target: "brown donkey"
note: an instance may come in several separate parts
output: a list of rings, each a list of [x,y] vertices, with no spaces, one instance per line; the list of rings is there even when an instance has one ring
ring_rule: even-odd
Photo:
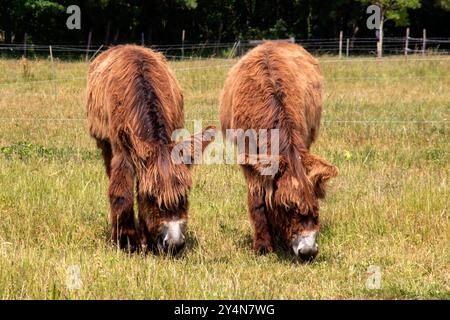
[[[187,150],[189,159],[203,150],[209,142],[203,137],[209,134],[208,128],[178,144],[172,141],[171,136],[174,131],[184,127],[183,99],[182,90],[162,55],[151,50],[132,45],[126,45],[112,48],[99,55],[89,67],[87,94],[87,110],[89,131],[101,150],[109,181],[109,194],[112,228],[111,239],[121,247],[133,250],[140,244],[142,248],[157,248],[164,251],[178,252],[185,246],[185,230],[188,214],[188,200],[187,196],[192,184],[189,161],[181,163],[174,161],[173,151],[180,146]],[[134,201],[133,193],[135,177],[139,212],[138,216],[139,228],[135,228],[133,205]]]
[[[338,171],[336,167],[309,152],[310,145],[317,139],[322,108],[322,99],[321,95],[322,77],[318,61],[300,46],[294,44],[267,42],[250,51],[230,70],[222,93],[220,109],[220,117],[223,134],[229,129],[255,130],[266,129],[278,129],[278,154],[269,155],[278,162],[277,170],[270,175],[261,174],[263,166],[262,156],[259,152],[255,155],[245,151],[242,166],[248,187],[248,205],[254,229],[254,249],[261,253],[273,251],[274,239],[280,238],[284,244],[288,244],[296,254],[305,261],[313,258],[319,253],[316,241],[319,228],[319,206],[318,199],[325,197],[326,181],[337,175]],[[248,161],[253,156],[256,162]],[[259,132],[256,138],[261,139]]]

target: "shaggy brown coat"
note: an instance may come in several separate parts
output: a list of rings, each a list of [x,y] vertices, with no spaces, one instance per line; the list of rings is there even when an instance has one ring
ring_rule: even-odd
[[[184,127],[183,98],[181,89],[173,73],[169,68],[163,55],[142,47],[131,45],[113,47],[99,55],[89,67],[87,94],[87,110],[89,133],[96,139],[98,147],[102,150],[107,174],[110,178],[109,191],[112,227],[112,240],[120,243],[123,247],[130,243],[134,245],[137,241],[137,233],[135,229],[133,206],[133,184],[136,176],[139,210],[139,223],[141,243],[145,247],[158,235],[164,222],[171,220],[187,220],[187,196],[192,184],[189,166],[182,164],[174,164],[170,153],[175,144],[171,139],[172,131]],[[197,135],[187,142],[201,137]]]
[[[322,76],[318,61],[300,46],[294,44],[267,42],[250,51],[230,70],[223,89],[220,105],[220,117],[223,134],[228,129],[279,129],[279,169],[276,175],[270,176],[262,176],[259,170],[260,163],[242,165],[248,188],[248,200],[250,215],[254,228],[254,247],[258,252],[273,251],[273,238],[279,236],[288,243],[296,235],[319,228],[318,213],[319,206],[318,199],[325,197],[325,181],[337,175],[337,168],[309,152],[310,145],[316,140],[319,130],[322,107]]]

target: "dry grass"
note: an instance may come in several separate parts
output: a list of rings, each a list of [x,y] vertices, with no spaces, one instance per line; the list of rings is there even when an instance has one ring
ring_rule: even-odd
[[[365,59],[349,62],[328,62],[329,58],[322,58],[326,82],[326,103],[320,137],[312,150],[337,165],[341,171],[321,209],[322,227],[319,256],[313,264],[300,264],[293,261],[290,255],[278,252],[262,257],[256,256],[251,249],[251,228],[247,217],[246,190],[242,174],[237,166],[207,165],[197,167],[194,172],[195,185],[190,198],[189,248],[181,258],[128,255],[107,244],[108,220],[107,181],[99,155],[86,130],[84,103],[86,64],[82,62],[55,62],[57,81],[51,82],[53,75],[49,61],[0,60],[0,298],[84,299],[89,298],[146,298],[150,299],[197,298],[266,299],[353,298],[449,298],[449,210],[448,166],[449,162],[450,60],[422,61],[403,61],[397,58],[381,62]],[[186,119],[203,119],[204,126],[216,120],[219,94],[228,68],[235,61],[209,60],[172,63],[185,92]],[[382,288],[377,290],[366,289],[367,269],[370,265],[380,266],[382,273]],[[71,265],[80,265],[82,285],[77,291],[66,287],[66,270]]]

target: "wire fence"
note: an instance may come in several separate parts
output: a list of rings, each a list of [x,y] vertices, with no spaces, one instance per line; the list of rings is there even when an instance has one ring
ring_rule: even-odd
[[[316,39],[294,40],[310,51],[318,53],[333,54],[344,51],[346,58],[324,56],[319,57],[320,63],[366,63],[394,61],[409,62],[422,62],[429,61],[450,62],[450,39],[436,38],[426,38],[427,47],[425,51],[423,47],[424,42],[422,38],[408,38],[407,53],[420,53],[421,56],[414,55],[407,58],[403,57],[391,57],[387,59],[371,59],[370,55],[376,53],[376,47],[377,39],[367,38],[347,39],[346,48],[342,48],[343,38],[329,38],[327,39]],[[197,71],[200,76],[192,81],[204,80],[211,87],[210,79],[202,79],[203,71],[217,69],[227,69],[234,65],[238,57],[259,43],[257,41],[239,42],[231,43],[201,44],[182,44],[149,46],[154,49],[163,52],[169,60],[200,60],[207,59],[215,63],[206,65],[176,66],[172,69],[177,73]],[[100,52],[108,49],[110,45],[103,45],[95,46],[90,44],[91,49],[82,44],[35,45],[13,44],[8,45],[0,44],[0,56],[7,52],[37,57],[47,55],[51,52],[66,55],[77,55],[87,62],[92,59]],[[423,76],[419,75],[393,77],[375,76],[343,77],[325,77],[326,83],[365,81],[384,81],[390,83],[428,79],[443,82],[450,81],[450,75]],[[347,119],[333,120],[324,119],[323,123],[338,124],[370,125],[389,124],[440,124],[449,125],[449,119],[434,120],[430,119],[412,120],[395,120],[373,119],[351,120]],[[77,76],[58,78],[54,72],[51,79],[22,79],[14,81],[0,82],[0,89],[24,85],[35,85],[50,83],[62,83],[74,81],[87,81],[86,76]],[[38,123],[43,122],[66,123],[86,123],[86,118],[39,118],[13,117],[11,118],[0,118],[0,122],[5,123],[29,122]],[[405,37],[392,37],[384,39],[385,44],[384,48],[385,52],[399,53],[404,54],[405,48],[404,43]],[[218,122],[218,119],[202,119],[208,122]],[[369,54],[369,57],[361,57],[358,53]],[[210,50],[210,56],[205,55],[205,50]],[[33,94],[42,95],[41,91]],[[54,90],[53,94],[56,95],[58,91]],[[193,118],[185,121],[195,121]],[[216,82],[223,82],[220,78]]]
[[[170,59],[226,58],[242,56],[250,49],[262,42],[261,40],[239,40],[235,42],[196,43],[160,44],[156,45],[143,43],[142,45],[163,53]],[[320,55],[337,55],[344,57],[364,55],[375,56],[377,52],[379,38],[374,37],[370,38],[342,37],[335,38],[309,39],[285,39],[274,41],[287,41],[299,44],[312,53]],[[50,46],[56,57],[69,59],[80,58],[88,59],[92,56],[113,46],[109,44],[95,44],[91,43],[83,44],[32,44],[22,43],[20,44],[0,44],[0,55],[13,57],[22,56],[31,57],[48,55]],[[450,55],[450,38],[416,37],[410,37],[405,35],[405,37],[383,37],[383,54],[389,55],[408,54],[415,54],[428,55],[433,54]]]
[[[327,84],[339,82],[370,81],[377,82],[385,81],[383,82],[392,83],[401,82],[413,80],[437,80],[443,82],[450,81],[450,75],[446,76],[438,75],[440,76],[409,76],[385,77],[379,76],[363,77],[365,76],[357,77],[329,77],[325,78],[325,83]],[[28,85],[52,83],[60,83],[78,81],[87,81],[87,77],[71,77],[67,78],[40,79],[13,81],[0,82],[0,88],[5,87]],[[203,69],[211,69],[219,67],[228,68],[233,65],[223,65],[219,66],[212,66],[200,68]],[[206,83],[211,83],[216,82],[209,79],[199,78],[193,81],[200,80]],[[199,68],[184,68],[179,71],[198,70]],[[442,61],[443,59],[435,59],[438,61]],[[222,81],[217,80],[218,83],[221,83]],[[450,61],[450,59],[444,59],[446,60]]]

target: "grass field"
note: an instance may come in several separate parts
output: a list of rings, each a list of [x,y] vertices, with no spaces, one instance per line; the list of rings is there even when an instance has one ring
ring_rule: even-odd
[[[449,186],[450,59],[444,57],[412,58],[407,62],[398,57],[377,61],[365,58],[337,62],[323,56],[322,65],[325,77],[325,109],[319,138],[312,151],[340,167],[340,176],[332,181],[329,194],[321,209],[320,254],[312,264],[297,263],[290,255],[280,252],[259,257],[251,249],[252,234],[246,206],[246,187],[239,166],[207,165],[195,167],[191,197],[188,250],[179,258],[156,256],[129,255],[108,244],[109,223],[108,218],[107,181],[100,156],[86,130],[84,102],[87,64],[83,62],[56,62],[53,68],[48,60],[27,61],[0,59],[0,299],[106,299],[111,298],[180,299],[307,299],[316,298],[339,299],[402,299],[406,298],[433,299],[450,297],[449,266],[450,259]],[[185,93],[187,127],[191,129],[193,119],[203,119],[204,126],[217,121],[218,98],[228,69],[234,60],[212,60],[171,62]],[[370,265],[381,269],[381,289],[371,289],[366,286]],[[67,286],[68,272],[73,264],[80,267],[81,287],[74,290]]]

